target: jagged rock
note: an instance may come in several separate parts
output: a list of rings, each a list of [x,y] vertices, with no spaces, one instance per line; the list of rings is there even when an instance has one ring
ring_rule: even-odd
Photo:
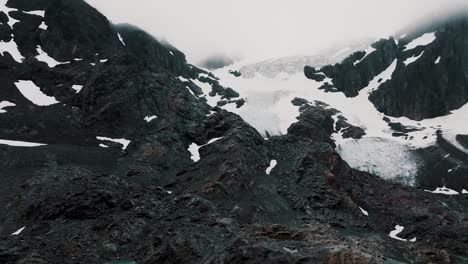
[[[289,128],[288,134],[265,139],[252,127],[235,114],[206,104],[194,79],[207,83],[212,87],[211,93],[239,106],[245,103],[233,89],[221,86],[215,76],[186,63],[184,55],[137,29],[111,26],[106,18],[81,0],[34,1],[10,0],[8,5],[24,10],[45,10],[46,32],[34,29],[40,18],[14,12],[21,22],[13,29],[23,43],[20,48],[28,57],[20,64],[7,54],[0,56],[0,98],[17,104],[0,115],[0,138],[46,143],[40,147],[24,148],[0,145],[0,263],[111,263],[121,261],[144,263],[336,263],[385,263],[384,257],[410,263],[417,256],[422,261],[457,261],[468,254],[466,200],[463,196],[445,197],[388,182],[376,176],[351,169],[335,150],[330,136],[338,129],[351,137],[362,137],[362,131],[348,124],[338,111],[322,103],[296,98],[291,102],[300,108],[299,120]],[[22,96],[15,85],[16,80],[32,80],[43,92],[61,101],[51,106],[37,106]],[[79,57],[83,59],[51,68],[35,59],[34,46],[40,44],[50,57],[60,61]],[[416,244],[393,240],[387,236],[397,223],[406,228],[399,236],[406,239],[417,237]],[[97,136],[130,140],[129,146],[107,140],[97,140]],[[376,54],[372,61],[383,64],[387,57]],[[78,93],[72,88],[74,84],[84,86]],[[8,27],[0,27],[0,34],[9,33]],[[125,45],[118,40],[117,30],[122,35]],[[277,164],[267,173],[273,159]],[[16,235],[11,234],[23,226],[22,232]],[[369,213],[365,216],[360,207]],[[355,59],[363,58],[362,52]]]

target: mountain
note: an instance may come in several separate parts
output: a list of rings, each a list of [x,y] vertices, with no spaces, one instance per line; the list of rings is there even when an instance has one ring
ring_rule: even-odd
[[[328,93],[314,88],[315,83],[300,73],[279,79],[270,79],[272,85],[248,89],[258,82],[268,83],[263,79],[248,79],[225,68],[211,73],[189,64],[182,52],[136,27],[128,25],[113,25],[99,12],[82,0],[11,0],[1,2],[0,25],[0,179],[0,263],[394,263],[403,262],[426,263],[455,263],[467,260],[467,190],[442,188],[436,182],[431,192],[383,179],[373,174],[351,168],[337,151],[341,140],[362,138],[372,132],[356,124],[343,112],[313,98],[301,98],[295,96],[307,91],[345,98],[341,93]],[[300,76],[298,92],[278,88]],[[463,135],[456,140],[467,145]],[[262,118],[269,110],[272,119]],[[277,115],[276,109],[282,109],[285,115]]]

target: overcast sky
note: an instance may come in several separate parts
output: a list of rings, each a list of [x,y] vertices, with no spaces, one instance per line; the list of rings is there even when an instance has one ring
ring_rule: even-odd
[[[225,0],[86,0],[104,14],[114,23],[128,23],[136,25],[159,38],[164,38],[186,54],[190,63],[196,64],[208,56],[219,53],[246,58],[267,58],[311,53],[343,41],[353,41],[389,35],[414,21],[440,14],[442,10],[453,9],[468,5],[468,0],[233,0],[229,1]]]

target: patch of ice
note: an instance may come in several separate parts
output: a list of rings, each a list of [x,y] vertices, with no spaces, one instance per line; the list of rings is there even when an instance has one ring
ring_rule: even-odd
[[[76,93],[78,93],[82,90],[83,86],[84,85],[72,85],[72,89],[76,91]]]
[[[0,41],[0,51],[4,57],[5,55],[5,53],[8,52],[13,58],[13,59],[19,63],[21,63],[24,58],[19,51],[18,47],[15,41],[12,39],[11,41],[7,42]]]
[[[405,51],[413,49],[419,46],[425,46],[431,43],[436,39],[435,32],[430,32],[432,33],[426,33],[419,37],[413,40],[409,43],[406,46],[404,50]]]
[[[200,159],[199,149],[202,147],[206,146],[215,142],[223,138],[221,137],[217,138],[214,138],[208,141],[209,142],[205,144],[200,146],[195,143],[193,143],[189,146],[188,150],[191,154],[191,158],[195,163],[199,161]]]
[[[368,216],[369,215],[367,211],[360,207],[359,208],[363,215]]]
[[[126,46],[126,44],[123,39],[120,33],[117,33],[118,37],[118,38],[123,45]]]
[[[3,109],[6,107],[12,107],[17,105],[8,101],[1,101],[0,104],[0,113],[6,113],[7,111]]]
[[[359,60],[358,60],[353,63],[355,66],[361,62],[369,55],[375,51],[377,50],[371,46],[370,46],[365,50],[365,54],[364,57]]]
[[[269,167],[266,170],[266,174],[269,175],[270,175],[270,174],[272,170],[273,169],[275,168],[277,164],[277,160],[271,160],[270,163]]]
[[[151,116],[147,116],[143,119],[148,123],[157,118],[159,118],[155,115]]]
[[[0,139],[0,143],[1,145],[5,145],[19,147],[37,147],[46,145],[47,144],[29,142],[19,141],[8,140]]]
[[[439,64],[441,59],[441,57],[439,56],[434,63],[435,64]]]
[[[421,161],[411,148],[388,139],[380,138],[365,138],[358,140],[352,140],[338,147],[337,150],[344,160],[353,168],[375,174],[385,179],[396,179],[409,185],[413,185],[420,167]],[[394,165],[398,163],[398,167]]]
[[[407,66],[412,63],[418,60],[424,53],[424,50],[422,53],[417,56],[413,56],[408,58],[402,63],[406,64],[404,65]]]
[[[54,97],[50,96],[47,95],[42,92],[39,87],[34,84],[34,82],[30,81],[18,80],[20,81],[15,82],[16,85],[19,90],[23,96],[34,104],[40,106],[47,106],[59,103]]]
[[[125,150],[131,142],[132,141],[123,138],[121,139],[116,139],[105,137],[99,136],[95,137],[99,140],[104,141],[108,141],[118,143],[122,145],[122,150]]]
[[[445,187],[441,187],[435,188],[437,189],[433,191],[425,190],[426,192],[430,192],[436,194],[453,195],[457,195],[460,193],[456,191],[448,188],[444,186]]]
[[[65,64],[57,61],[53,58],[49,56],[46,52],[42,50],[41,46],[37,46],[37,52],[40,54],[35,58],[39,61],[47,63],[47,66],[48,64],[49,68],[53,68],[58,65],[63,64]]]
[[[19,229],[10,235],[15,236],[20,235],[25,229],[26,227],[25,226]]]

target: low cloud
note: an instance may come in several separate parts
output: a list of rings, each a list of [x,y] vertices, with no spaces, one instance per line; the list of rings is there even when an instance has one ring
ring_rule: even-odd
[[[230,57],[242,57],[250,59],[258,59],[303,54],[310,54],[338,43],[358,41],[362,39],[375,38],[390,35],[413,23],[422,21],[422,19],[431,20],[468,5],[466,0],[351,0],[297,0],[293,1],[271,0],[240,0],[236,1],[202,0],[193,1],[181,0],[114,0],[110,1],[98,0],[88,0],[88,2],[102,12],[114,23],[131,23],[140,27],[157,37],[165,39],[184,52],[191,63],[199,64],[214,54],[226,54]]]

